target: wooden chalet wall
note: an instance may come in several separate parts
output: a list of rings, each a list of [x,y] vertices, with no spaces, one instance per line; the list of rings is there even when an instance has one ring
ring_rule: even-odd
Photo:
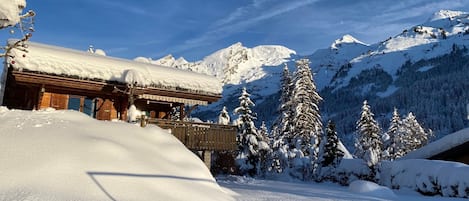
[[[83,112],[83,101],[85,98],[94,100],[94,110],[92,115],[100,120],[107,120],[118,119],[127,120],[127,115],[128,99],[127,95],[119,93],[111,93],[115,85],[111,85],[101,82],[89,81],[35,73],[14,71],[10,68],[8,71],[3,104],[9,108],[31,110],[35,109],[54,108],[58,110],[69,109],[69,101],[71,97],[78,97],[80,101],[79,111]]]
[[[40,98],[39,105],[38,109],[53,108],[59,110],[69,109],[69,98],[73,95],[67,94],[61,94],[48,92],[44,92]],[[118,119],[119,115],[114,103],[112,100],[106,99],[96,98],[95,104],[95,118],[99,120],[107,120]],[[80,103],[80,107],[79,111],[83,113],[82,105],[85,103]],[[86,97],[81,96],[81,99],[84,99]]]
[[[25,110],[40,109],[51,107],[57,109],[69,109],[69,103],[71,98],[84,97],[88,100],[94,100],[94,107],[93,116],[100,120],[110,120],[114,119],[127,120],[127,109],[129,105],[130,88],[133,92],[134,102],[138,109],[147,112],[147,116],[154,118],[159,118],[170,119],[173,108],[178,108],[181,120],[185,114],[184,108],[186,104],[195,106],[200,104],[204,105],[218,100],[221,96],[214,94],[195,93],[182,90],[175,90],[141,87],[134,88],[126,84],[122,83],[78,79],[69,77],[65,77],[34,72],[17,71],[9,68],[7,78],[3,103],[6,106],[13,109],[27,109]],[[75,109],[83,112],[82,102],[79,108],[74,108]]]
[[[10,108],[28,110],[38,109],[37,108],[39,89],[38,87],[19,85],[7,81],[6,87],[5,88],[5,92],[4,96],[3,105],[7,106]]]

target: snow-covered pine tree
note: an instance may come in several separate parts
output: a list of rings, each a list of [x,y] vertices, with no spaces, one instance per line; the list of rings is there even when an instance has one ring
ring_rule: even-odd
[[[247,174],[253,177],[257,172],[259,160],[259,141],[261,141],[260,137],[258,136],[257,129],[252,121],[256,119],[255,114],[252,112],[251,107],[256,105],[250,100],[250,94],[246,92],[246,88],[243,88],[241,96],[239,97],[240,105],[234,111],[234,113],[239,115],[238,122],[238,134],[237,138],[238,144],[238,154],[236,158],[236,162],[239,167],[242,174]]]
[[[279,133],[282,135],[287,135],[291,132],[293,125],[293,120],[292,122],[293,115],[292,100],[291,102],[292,96],[292,78],[289,70],[287,64],[285,64],[284,67],[281,80],[281,95],[280,99],[281,103],[279,110],[281,112],[279,117],[280,119],[279,123],[280,127]]]
[[[427,144],[428,142],[428,137],[425,131],[418,122],[412,112],[411,111],[403,121],[404,132],[405,132],[407,136],[409,136],[408,142],[406,148],[407,146],[407,150],[406,153],[419,148]]]
[[[263,121],[258,131],[258,136],[259,138],[258,142],[259,151],[259,164],[257,165],[258,169],[256,174],[260,176],[264,176],[268,172],[270,168],[272,163],[269,157],[271,154],[270,140],[268,131],[264,121]]]
[[[380,137],[380,129],[378,123],[374,119],[374,115],[371,111],[370,107],[366,99],[363,103],[361,115],[360,119],[357,122],[357,138],[355,144],[355,154],[358,158],[362,158],[367,164],[370,168],[374,169],[374,166],[379,162],[379,158],[381,150],[382,144]]]
[[[394,108],[393,115],[391,118],[389,127],[383,138],[382,137],[383,143],[383,150],[382,159],[385,160],[392,160],[396,159],[396,156],[401,154],[398,154],[399,150],[399,144],[402,140],[398,139],[403,136],[398,133],[401,131],[402,122],[399,115],[397,108]]]
[[[327,125],[325,142],[324,147],[321,164],[323,167],[327,166],[331,166],[336,167],[336,166],[340,161],[344,155],[344,152],[338,148],[339,144],[339,140],[335,128],[335,124],[331,121],[329,121]]]
[[[264,121],[262,121],[262,123],[258,130],[258,134],[261,138],[264,141],[268,142],[269,140],[269,136],[268,131],[266,125]]]
[[[344,153],[339,147],[339,140],[335,128],[335,124],[331,121],[329,121],[326,128],[326,134],[323,142],[323,146],[321,162],[321,166],[319,176],[316,180],[319,181],[326,180],[330,180],[334,181],[335,169],[340,162],[344,155]]]
[[[227,110],[226,106],[223,106],[222,110],[219,115],[218,122],[218,124],[227,125],[230,123],[230,117],[227,111]]]
[[[292,83],[293,87],[291,93],[291,107],[293,111],[291,121],[293,125],[291,133],[285,137],[290,150],[291,166],[293,169],[292,175],[300,178],[304,180],[310,179],[315,176],[319,161],[319,153],[320,143],[322,136],[322,123],[318,104],[322,99],[317,92],[310,68],[308,59],[302,59],[296,62],[297,70],[295,71]]]
[[[291,103],[291,76],[287,64],[285,64],[283,71],[281,80],[280,99],[279,98],[280,104],[278,109],[279,115],[275,121],[272,128],[271,139],[272,137],[271,143],[272,151],[269,159],[271,162],[271,170],[275,173],[282,173],[289,166],[288,162],[287,153],[287,148],[284,141],[284,136],[289,136],[292,128],[292,110],[290,105]]]

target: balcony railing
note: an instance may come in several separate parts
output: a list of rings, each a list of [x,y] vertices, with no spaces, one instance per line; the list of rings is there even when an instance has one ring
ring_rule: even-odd
[[[171,133],[183,143],[188,149],[195,150],[222,151],[233,150],[237,149],[236,137],[237,133],[237,129],[235,126],[204,123],[178,121],[166,120],[162,119],[148,118],[145,122],[150,124],[154,124],[164,129],[170,129]]]

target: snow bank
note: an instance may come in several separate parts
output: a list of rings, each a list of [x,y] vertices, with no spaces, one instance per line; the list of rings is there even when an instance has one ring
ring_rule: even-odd
[[[400,160],[391,162],[387,164],[388,168],[382,168],[382,175],[388,175],[386,176],[381,176],[382,180],[382,183],[396,189],[407,188],[429,195],[441,195],[447,197],[460,197],[469,198],[469,166],[461,163],[453,162],[418,159],[411,159],[409,160]]]
[[[374,178],[370,178],[371,172],[371,171],[364,160],[360,159],[353,159],[343,158],[336,171],[337,175],[337,181],[342,185],[347,185],[356,180],[360,180],[364,179],[368,180],[372,180]]]
[[[381,197],[389,199],[392,198],[396,198],[396,196],[392,190],[387,187],[378,185],[378,184],[372,182],[361,180],[357,180],[350,183],[349,187],[349,191],[356,193],[364,194],[367,195],[375,197]]]
[[[90,201],[115,200],[233,200],[230,196],[223,192],[201,160],[195,155],[186,149],[176,138],[159,128],[152,126],[144,128],[122,122],[107,122],[95,120],[79,112],[62,110],[30,111],[9,110],[0,106],[0,200],[83,200]]]
[[[13,59],[9,58],[8,63],[12,64],[13,68],[20,70],[25,70],[34,71],[58,75],[62,75],[76,77],[83,79],[96,79],[108,81],[115,81],[123,83],[136,82],[140,86],[151,86],[175,89],[179,88],[193,91],[220,94],[222,90],[222,83],[215,77],[183,70],[127,60],[104,56],[83,51],[80,51],[42,44],[31,42],[27,42],[28,48],[28,53],[13,48],[11,53],[15,58]],[[9,40],[10,44],[16,40]]]
[[[0,28],[9,26],[13,26],[19,23],[20,21],[20,15],[24,7],[26,7],[26,1],[24,0],[0,0]]]

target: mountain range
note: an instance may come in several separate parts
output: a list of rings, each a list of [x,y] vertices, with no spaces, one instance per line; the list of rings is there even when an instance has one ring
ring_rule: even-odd
[[[257,126],[263,121],[270,126],[277,116],[280,80],[283,68],[286,64],[292,73],[295,69],[295,60],[308,57],[318,91],[324,100],[321,106],[321,112],[324,122],[330,119],[336,122],[338,132],[348,146],[352,145],[352,134],[359,116],[362,102],[367,99],[375,116],[385,131],[394,106],[404,116],[409,112],[413,112],[424,127],[433,131],[437,138],[468,126],[466,106],[469,102],[469,81],[469,56],[466,48],[469,44],[469,12],[442,10],[433,14],[427,21],[412,27],[403,28],[402,32],[373,44],[366,44],[348,34],[332,42],[329,48],[320,49],[309,55],[299,55],[293,50],[277,45],[266,45],[249,48],[237,43],[217,51],[200,61],[190,62],[181,57],[177,59],[171,55],[155,60],[139,57],[134,60],[138,61],[189,70],[216,76],[224,82],[223,99],[207,107],[200,108],[191,115],[215,121],[222,107],[226,105],[230,112],[239,105],[238,100],[242,88],[246,87],[256,105],[253,109],[257,114]],[[233,119],[237,115],[231,114]]]

